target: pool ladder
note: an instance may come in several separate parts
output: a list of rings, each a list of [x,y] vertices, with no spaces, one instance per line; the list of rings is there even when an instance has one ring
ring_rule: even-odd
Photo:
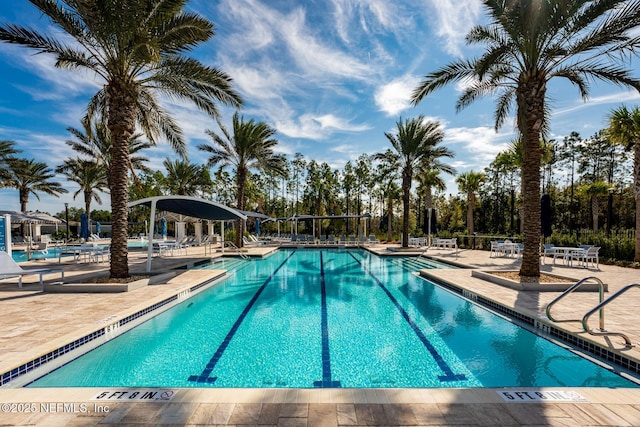
[[[581,286],[595,280],[599,287],[599,303],[585,314],[581,320],[584,331],[595,336],[619,336],[623,338],[627,347],[633,347],[631,340],[627,335],[621,332],[609,331],[605,330],[604,307],[632,288],[636,287],[640,287],[640,284],[631,284],[626,286],[615,293],[604,301],[604,283],[598,278],[594,276],[590,276],[580,280],[552,301],[546,307],[546,315],[552,321],[557,322],[580,321],[580,319],[565,319],[561,320],[557,319],[551,315],[551,307],[566,296],[573,292]],[[599,324],[598,331],[592,330],[589,326],[588,322],[590,317],[597,312],[599,312]]]
[[[235,249],[235,251],[239,254],[241,258],[245,259],[249,259],[249,256],[243,253],[233,242],[229,241],[223,241],[222,245],[224,249],[224,245],[226,244],[230,247]]]

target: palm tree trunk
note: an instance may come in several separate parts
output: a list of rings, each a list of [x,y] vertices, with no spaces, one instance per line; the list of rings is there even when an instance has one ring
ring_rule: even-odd
[[[90,220],[90,207],[91,201],[92,191],[84,191],[85,209],[88,217]]]
[[[634,262],[640,262],[640,141],[636,141],[634,145],[634,182],[635,204],[636,220],[635,229],[636,233],[635,240],[635,251]]]
[[[247,176],[247,170],[239,165],[237,172],[237,205],[239,210],[245,210],[244,202],[245,188]],[[235,245],[239,248],[243,246],[244,221],[240,219],[236,221],[236,228]]]
[[[135,105],[128,89],[115,82],[111,82],[107,88],[108,118],[108,127],[111,134],[112,142],[111,164],[109,174],[112,221],[110,276],[114,278],[129,278],[127,237],[128,231],[128,176],[129,154],[129,141],[135,130]]]
[[[473,192],[469,192],[467,196],[468,200],[467,205],[467,223],[468,231],[470,235],[473,235],[474,231],[474,218],[473,214],[475,207],[475,195]]]
[[[388,210],[387,221],[387,243],[390,243],[392,239],[392,219],[393,203],[393,199],[390,195],[388,198],[387,212]]]
[[[19,197],[21,209],[21,212],[25,212],[27,211],[28,199],[28,195],[29,195],[28,191],[20,189],[19,192]],[[22,237],[25,238],[27,234],[27,225],[24,223],[22,223],[20,228]]]
[[[523,158],[522,175],[524,191],[523,196],[523,210],[524,216],[523,239],[524,247],[520,272],[520,276],[529,277],[540,277],[540,237],[541,233],[540,176],[541,151],[539,138],[542,125],[544,121],[544,102],[546,87],[543,77],[523,75],[517,89],[518,121],[518,127],[522,135],[523,147]]]
[[[412,179],[410,168],[405,168],[403,171],[402,189],[403,193],[403,213],[402,236],[402,247],[407,249],[409,241],[409,223],[410,201],[410,191],[411,187]]]

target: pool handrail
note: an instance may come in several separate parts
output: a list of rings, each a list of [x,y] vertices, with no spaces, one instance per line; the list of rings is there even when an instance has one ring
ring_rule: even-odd
[[[625,341],[626,346],[633,347],[631,341],[627,335],[621,332],[606,331],[604,328],[604,324],[601,318],[600,331],[598,332],[591,330],[588,325],[588,320],[590,316],[598,310],[602,311],[605,306],[630,289],[636,287],[640,287],[640,283],[634,283],[626,286],[615,293],[605,300],[601,302],[596,306],[585,314],[582,320],[582,325],[585,331],[592,335],[599,336],[607,335],[610,336],[621,336]]]
[[[594,280],[598,284],[599,288],[599,305],[603,302],[604,296],[604,284],[600,278],[594,276],[590,276],[584,278],[580,280],[563,292],[563,293],[547,304],[545,311],[548,319],[554,322],[559,322],[580,321],[580,319],[567,319],[561,320],[554,318],[551,314],[551,307],[566,296],[574,291],[581,286],[586,283],[590,280]],[[604,311],[602,308],[600,311],[600,329],[604,329]]]

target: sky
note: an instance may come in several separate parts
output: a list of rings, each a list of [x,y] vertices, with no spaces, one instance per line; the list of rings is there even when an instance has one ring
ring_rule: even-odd
[[[292,158],[295,152],[338,169],[363,154],[371,154],[391,148],[384,132],[394,132],[397,121],[422,115],[441,124],[445,135],[443,143],[455,153],[455,158],[446,160],[460,172],[481,171],[515,138],[515,120],[509,119],[497,133],[494,129],[494,99],[487,97],[456,113],[455,102],[460,95],[461,86],[452,84],[426,97],[417,107],[410,104],[410,95],[423,76],[456,59],[476,56],[481,50],[465,43],[465,36],[473,26],[487,19],[480,0],[306,0],[191,0],[187,7],[214,22],[217,34],[190,54],[196,59],[227,72],[246,103],[240,113],[248,120],[264,121],[277,130],[277,152]],[[96,76],[54,68],[54,57],[36,54],[22,47],[0,43],[0,140],[14,141],[22,156],[46,163],[53,169],[75,153],[64,142],[72,138],[67,127],[79,128],[89,99],[103,84]],[[616,86],[594,82],[589,101],[584,103],[577,89],[563,82],[552,82],[547,90],[551,100],[551,137],[559,139],[575,130],[585,139],[607,126],[607,113],[620,106],[640,104],[640,95]],[[207,156],[195,147],[212,142],[205,130],[220,132],[215,121],[189,104],[165,98],[163,103],[183,129],[190,162],[204,165]],[[0,23],[32,27],[48,34],[57,30],[26,0],[0,1]],[[69,192],[57,198],[43,194],[29,197],[28,209],[54,213],[64,211],[64,203],[83,209],[82,195],[72,198],[79,187],[60,176],[59,180]],[[144,152],[152,169],[164,171],[162,160],[175,156],[167,143],[161,141],[154,149]],[[17,189],[0,189],[0,210],[20,210]],[[453,177],[445,176],[448,194],[459,193]],[[229,125],[234,111],[221,107],[223,123]],[[109,195],[102,195],[103,205],[92,203],[92,209],[109,209]]]

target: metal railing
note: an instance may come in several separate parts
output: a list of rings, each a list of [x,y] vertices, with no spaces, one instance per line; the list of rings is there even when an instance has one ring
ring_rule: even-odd
[[[239,254],[241,258],[245,259],[249,259],[249,256],[243,253],[240,248],[237,247],[233,242],[229,241],[223,241],[222,246],[223,250],[226,243],[229,247],[236,249],[234,250]]]
[[[601,302],[583,316],[582,325],[585,331],[592,335],[599,336],[607,335],[608,336],[619,336],[623,338],[628,347],[634,347],[627,335],[621,332],[612,332],[604,330],[604,322],[601,313],[600,332],[593,331],[589,328],[588,323],[589,317],[599,310],[602,311],[605,306],[630,289],[636,287],[640,287],[640,284],[631,284],[626,286],[605,300]]]
[[[546,315],[551,321],[558,322],[580,321],[580,319],[567,319],[561,320],[557,319],[551,315],[551,307],[566,296],[573,292],[580,287],[585,284],[589,284],[589,281],[592,280],[598,284],[599,288],[599,305],[601,305],[603,301],[604,297],[604,283],[598,278],[594,276],[583,278],[563,292],[563,293],[547,304],[546,309]],[[602,308],[600,311],[600,328],[604,330],[604,311]]]

